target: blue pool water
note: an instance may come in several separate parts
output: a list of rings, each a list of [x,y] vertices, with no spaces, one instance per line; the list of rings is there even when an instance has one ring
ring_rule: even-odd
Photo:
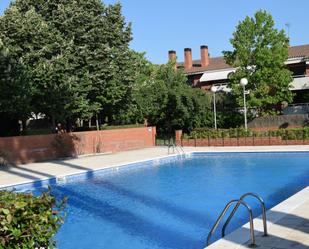
[[[58,197],[69,196],[66,221],[56,237],[59,243],[59,249],[84,249],[88,248],[97,249],[105,248],[112,249],[201,249],[205,247],[207,234],[224,206],[231,199],[239,198],[245,192],[256,192],[264,198],[268,208],[272,207],[300,190],[309,184],[309,153],[230,153],[208,154],[196,153],[187,158],[172,158],[159,161],[142,163],[116,171],[100,171],[88,177],[74,177],[66,183],[53,186],[53,194]],[[232,221],[229,227],[229,232],[247,222],[245,210],[241,209]],[[259,205],[253,201],[248,201],[254,208],[255,217],[260,214]],[[34,191],[42,191],[43,187]]]

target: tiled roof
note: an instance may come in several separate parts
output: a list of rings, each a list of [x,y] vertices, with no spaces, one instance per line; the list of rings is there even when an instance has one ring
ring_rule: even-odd
[[[206,67],[201,67],[201,63],[200,60],[193,60],[193,67],[190,69],[185,69],[185,72],[189,74],[193,74],[202,73],[202,72],[215,70],[226,69],[231,68],[231,66],[225,63],[224,58],[222,57],[217,57],[211,58],[210,56],[209,61],[209,65]],[[289,58],[305,57],[309,57],[309,44],[305,44],[307,45],[294,46],[290,47],[289,50]],[[184,62],[180,62],[179,64],[178,62],[178,67],[183,67]]]
[[[305,44],[307,45],[294,46],[290,47],[289,50],[289,56],[290,58],[301,57],[309,57],[309,44]]]

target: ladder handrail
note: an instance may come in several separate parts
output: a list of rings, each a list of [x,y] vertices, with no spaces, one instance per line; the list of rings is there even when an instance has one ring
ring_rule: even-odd
[[[241,199],[234,199],[236,200],[231,200],[225,207],[219,216],[209,233],[207,237],[207,247],[210,243],[210,241],[211,237],[215,231],[219,224],[222,219],[230,207],[233,203],[241,204],[244,206],[245,206],[249,213],[250,225],[250,229],[251,245],[255,245],[254,225],[253,222],[253,213],[251,207]]]
[[[168,154],[170,154],[170,149],[172,146],[173,150],[173,154],[175,151],[175,149],[178,153],[179,154],[185,154],[185,152],[182,147],[183,146],[179,146],[173,143],[171,144],[169,144],[168,147]]]
[[[168,144],[168,154],[170,154],[170,150],[171,146],[173,149],[173,154],[175,152],[175,148],[174,144]]]
[[[185,154],[185,151],[184,151],[182,146],[180,145],[176,145],[178,144],[175,145],[178,150],[179,147],[180,151],[180,155],[181,153],[184,154]]]
[[[264,232],[264,236],[267,236],[267,230],[266,213],[266,209],[264,200],[257,194],[255,193],[250,192],[245,194],[240,197],[239,201],[243,201],[246,197],[251,196],[255,197],[260,202],[262,210],[263,224]],[[240,202],[236,204],[236,205],[230,214],[228,218],[224,224],[221,232],[223,238],[225,235],[225,231],[227,226],[236,212],[240,205]]]

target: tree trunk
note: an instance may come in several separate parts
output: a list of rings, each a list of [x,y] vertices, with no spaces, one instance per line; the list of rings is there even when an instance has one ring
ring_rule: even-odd
[[[56,127],[56,122],[54,116],[51,117],[51,118],[53,129],[57,128]]]
[[[21,126],[21,132],[25,131],[27,127],[27,118],[22,118],[21,123],[22,121]]]
[[[99,129],[99,124],[98,115],[96,115],[96,125],[98,131]]]

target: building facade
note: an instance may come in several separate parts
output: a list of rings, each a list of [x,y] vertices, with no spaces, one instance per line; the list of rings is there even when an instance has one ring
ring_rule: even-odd
[[[188,78],[188,82],[191,86],[200,88],[206,91],[210,90],[211,86],[216,85],[220,91],[230,92],[229,83],[229,75],[235,71],[235,68],[231,67],[230,65],[226,64],[223,57],[210,57],[208,47],[204,45],[200,47],[200,59],[196,60],[192,60],[192,51],[189,47],[184,49],[184,62],[178,62],[175,67],[179,68],[183,68]],[[294,103],[303,103],[307,97],[305,97],[309,92],[309,44],[306,45],[294,46],[289,47],[289,55],[288,59],[285,63],[288,69],[292,72],[293,80],[291,84],[291,89],[295,94]],[[169,60],[176,60],[176,51],[169,51]]]

